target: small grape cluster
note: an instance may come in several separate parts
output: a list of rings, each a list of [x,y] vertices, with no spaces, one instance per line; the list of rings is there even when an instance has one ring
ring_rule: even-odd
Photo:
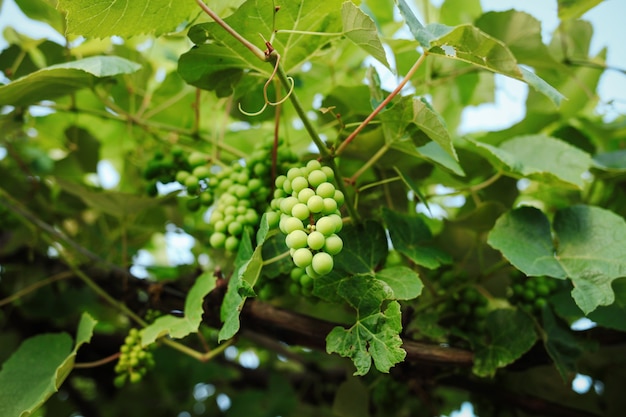
[[[468,278],[465,273],[452,270],[448,270],[443,272],[439,278],[440,291],[442,295],[448,294],[452,291],[452,296],[446,298],[446,302],[440,305],[440,313],[444,320],[461,330],[472,332],[482,332],[486,324],[485,319],[489,312],[488,300],[477,287],[468,282]]]
[[[209,218],[209,224],[211,232],[209,240],[211,247],[218,249],[224,248],[228,251],[235,251],[238,247],[244,229],[248,226],[255,228],[259,225],[260,218],[259,213],[262,207],[267,205],[267,201],[270,195],[270,190],[266,185],[263,180],[257,177],[252,178],[250,169],[239,164],[235,164],[223,169],[217,174],[210,178],[209,184],[218,196]]]
[[[181,170],[190,170],[189,163],[182,149],[177,147],[171,150],[170,154],[166,156],[163,152],[159,151],[155,152],[144,168],[143,175],[145,179],[149,181],[146,192],[151,196],[155,196],[158,194],[157,181],[165,184],[175,181],[177,172]]]
[[[115,371],[117,375],[114,380],[114,385],[119,388],[123,387],[128,380],[132,383],[136,383],[140,381],[149,369],[153,368],[155,364],[152,353],[149,349],[142,346],[141,341],[141,331],[133,327],[126,337],[124,343],[120,348],[120,355],[117,363],[115,367]]]
[[[557,290],[559,284],[557,280],[546,276],[532,277],[527,277],[521,274],[515,274],[512,278],[513,282],[510,293],[510,299],[511,303],[516,305],[529,312],[535,314],[539,314],[543,308],[547,303],[547,298]]]
[[[343,223],[339,209],[344,202],[344,194],[333,185],[334,173],[329,167],[323,166],[316,159],[307,163],[305,167],[293,167],[287,173],[276,178],[274,197],[270,204],[271,211],[268,215],[270,225],[278,226],[281,232],[287,236],[285,240],[296,268],[291,275],[293,282],[301,285],[305,292],[312,289],[312,280],[332,271],[334,264],[333,257],[343,249],[343,241],[337,234],[342,229]]]

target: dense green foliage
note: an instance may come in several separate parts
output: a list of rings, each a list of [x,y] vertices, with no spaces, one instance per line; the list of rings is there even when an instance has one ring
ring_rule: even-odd
[[[622,416],[626,402],[626,196],[626,116],[609,120],[597,111],[597,85],[605,67],[606,50],[590,57],[591,24],[579,18],[599,0],[558,1],[560,25],[547,44],[542,41],[540,21],[518,10],[482,13],[479,1],[446,0],[439,8],[424,0],[416,9],[403,0],[296,0],[280,3],[260,0],[115,2],[84,0],[15,1],[29,18],[47,23],[66,38],[64,46],[7,28],[0,63],[5,77],[0,92],[0,416],[42,416],[426,416],[448,414],[468,401],[478,416]],[[529,86],[524,119],[503,130],[459,134],[464,109],[493,101],[496,77],[509,77]],[[571,389],[577,374],[591,381],[584,393]],[[596,326],[582,330],[573,324],[586,317]]]

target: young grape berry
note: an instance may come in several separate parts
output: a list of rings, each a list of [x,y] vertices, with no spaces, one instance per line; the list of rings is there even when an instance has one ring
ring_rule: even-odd
[[[329,167],[322,166],[319,161],[313,160],[307,163],[305,167],[295,167],[288,170],[286,175],[282,175],[276,178],[275,183],[276,189],[270,207],[279,216],[274,215],[271,220],[272,224],[277,226],[286,237],[285,242],[299,273],[303,272],[307,286],[312,286],[312,279],[331,273],[334,266],[333,256],[337,255],[343,248],[343,242],[338,234],[344,226],[339,209],[344,201],[344,194],[333,185],[334,173]],[[294,281],[300,283],[300,279]]]

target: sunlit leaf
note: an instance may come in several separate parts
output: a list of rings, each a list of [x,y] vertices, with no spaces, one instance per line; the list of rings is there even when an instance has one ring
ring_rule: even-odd
[[[167,0],[151,0],[144,2],[137,2],[106,0],[93,1],[87,0],[58,0],[58,8],[66,12],[67,28],[68,33],[87,37],[130,36],[151,33],[162,34],[166,32],[173,32],[182,23],[188,20],[191,16],[200,12],[196,3],[192,1],[174,2]]]
[[[55,98],[69,94],[80,89],[93,87],[100,78],[109,77],[121,74],[129,74],[138,70],[141,66],[123,58],[112,56],[95,56],[71,62],[50,66],[36,71],[0,87],[0,106],[5,105],[21,106],[38,102],[42,100]]]
[[[96,321],[84,312],[79,324],[76,341],[72,350],[72,338],[67,333],[50,333],[38,335],[25,340],[6,362],[2,366],[0,373],[0,415],[8,417],[25,417],[31,414],[36,410],[51,396],[57,391],[72,369],[77,350],[81,345],[90,341]]]
[[[386,55],[378,35],[377,29],[372,19],[368,16],[352,2],[346,0],[343,4],[341,9],[344,35],[353,42],[367,52],[384,65],[389,68],[389,63],[387,62]]]
[[[204,311],[203,304],[204,297],[215,288],[216,280],[215,274],[210,270],[201,274],[196,280],[186,297],[183,317],[178,317],[171,315],[166,315],[158,317],[152,324],[143,329],[142,336],[142,344],[145,346],[150,344],[160,337],[164,336],[168,336],[175,339],[179,339],[197,331],[202,321],[202,316]]]

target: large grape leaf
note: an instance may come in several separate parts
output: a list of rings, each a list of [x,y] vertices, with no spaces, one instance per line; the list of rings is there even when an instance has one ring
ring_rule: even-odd
[[[384,230],[379,223],[367,222],[362,226],[348,226],[341,234],[344,241],[344,250],[336,257],[337,261],[335,269],[332,273],[315,279],[314,293],[322,298],[332,301],[343,301],[355,309],[357,314],[356,323],[350,328],[336,327],[327,337],[327,350],[352,359],[356,367],[356,375],[363,375],[368,372],[372,361],[380,372],[388,372],[391,366],[403,360],[405,354],[399,334],[401,327],[399,320],[400,310],[399,304],[393,301],[385,311],[381,311],[384,300],[408,300],[418,297],[421,293],[423,285],[417,273],[406,267],[391,268],[375,271],[376,267],[387,253],[387,244]]]
[[[370,370],[372,361],[380,372],[388,372],[391,367],[405,359],[406,353],[401,347],[402,343],[399,333],[402,329],[400,306],[396,301],[392,301],[384,312],[379,312],[366,316],[359,316],[358,321],[350,328],[336,327],[327,335],[327,353],[337,353],[342,356],[351,358],[356,366],[356,371],[353,375],[364,375]]]
[[[198,13],[200,10],[195,2],[190,0],[186,1],[157,0],[135,1],[125,0],[121,1],[111,0],[59,0],[57,7],[66,13],[67,29],[68,34],[101,38],[116,35],[126,37],[150,33],[161,34],[174,31],[180,24],[188,20],[194,13]]]
[[[491,312],[486,319],[486,331],[488,335],[488,342],[480,344],[476,347],[473,371],[477,376],[493,376],[497,369],[512,363],[519,358],[532,347],[537,339],[533,320],[522,311],[510,309],[499,309]]]
[[[220,309],[220,313],[223,325],[219,332],[218,337],[220,342],[234,336],[238,331],[240,327],[239,315],[247,298],[254,295],[253,287],[260,275],[263,264],[263,260],[261,255],[262,249],[262,242],[255,248],[253,248],[249,230],[246,230],[243,235],[240,244],[235,261],[235,269],[229,281],[227,291]]]
[[[57,391],[70,372],[73,367],[76,354],[81,345],[90,341],[96,321],[87,313],[83,313],[78,328],[74,346],[72,350],[72,338],[66,333],[42,334],[26,339],[3,365],[0,374],[0,414],[4,417],[27,417],[40,407],[47,399]]]
[[[216,282],[216,277],[212,271],[206,271],[198,277],[186,297],[183,317],[178,317],[170,315],[161,316],[143,330],[142,337],[142,344],[146,346],[152,343],[158,338],[166,335],[172,338],[179,339],[197,331],[202,321],[204,297],[215,288]]]
[[[613,280],[626,276],[626,223],[623,218],[610,211],[596,207],[581,205],[576,205],[558,211],[555,215],[551,231],[547,217],[538,209],[530,207],[523,207],[510,211],[499,218],[489,235],[488,243],[503,254],[514,266],[529,276],[545,275],[561,279],[569,278],[573,284],[572,296],[579,308],[587,315],[599,306],[611,305],[615,299],[611,284]]]
[[[557,107],[564,98],[564,96],[532,72],[519,66],[514,55],[503,42],[491,36],[470,24],[463,24],[453,27],[437,24],[422,25],[415,16],[405,0],[398,0],[399,9],[415,39],[426,49],[427,53],[434,54],[453,59],[462,61],[486,70],[505,75],[525,82],[550,99]]]
[[[342,35],[342,21],[340,11],[340,0],[331,0],[322,2],[311,0],[284,2],[276,14],[272,4],[261,0],[248,0],[239,9],[225,20],[230,26],[237,28],[239,34],[252,42],[261,50],[267,50],[263,39],[270,40],[273,47],[281,57],[280,62],[286,72],[291,73],[311,58],[331,40]],[[185,81],[200,88],[210,88],[207,80],[216,79],[231,65],[234,70],[239,71],[244,68],[251,73],[267,77],[271,75],[272,67],[255,55],[215,22],[194,25],[189,32],[189,37],[197,46],[181,56],[179,63],[179,72]],[[331,36],[316,36],[304,32],[325,32],[335,34]],[[289,32],[279,32],[284,29]]]
[[[582,188],[584,184],[583,175],[592,167],[593,163],[591,156],[585,152],[559,139],[543,135],[530,135],[526,136],[519,136],[502,143],[498,147],[469,139],[468,140],[475,148],[477,152],[484,156],[495,166],[514,177],[525,177],[564,186]]]
[[[394,248],[405,255],[418,265],[424,266],[430,269],[434,269],[444,264],[448,264],[452,261],[450,255],[435,247],[428,245],[432,240],[432,234],[429,228],[423,220],[417,215],[412,216],[383,208],[383,218],[387,226]]]
[[[22,106],[38,102],[42,100],[55,98],[66,95],[83,88],[90,88],[94,86],[98,79],[123,74],[130,74],[140,69],[139,65],[123,58],[114,56],[94,56],[79,60],[50,66],[31,73],[0,87],[0,106],[5,105]]]
[[[388,68],[390,68],[386,55],[379,37],[376,26],[373,20],[353,3],[350,1],[345,1],[342,6],[341,12],[343,25],[343,31],[345,36]]]

